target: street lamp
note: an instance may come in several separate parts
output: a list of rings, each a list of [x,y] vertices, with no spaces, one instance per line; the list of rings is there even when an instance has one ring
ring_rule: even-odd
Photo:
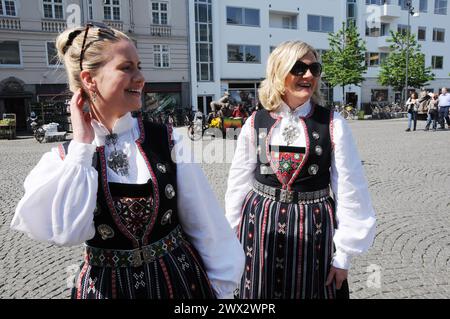
[[[410,16],[414,16],[415,17],[419,16],[419,13],[415,12],[414,11],[414,7],[412,7],[412,1],[410,0],[406,0],[405,5],[408,11],[407,28],[407,33],[406,31],[407,36],[406,49],[406,65],[405,72],[406,70],[405,83],[405,96],[404,100],[405,102],[408,98],[408,76],[409,56],[409,48],[410,28]]]

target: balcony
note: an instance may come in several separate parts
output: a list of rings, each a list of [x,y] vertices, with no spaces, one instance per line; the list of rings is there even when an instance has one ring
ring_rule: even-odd
[[[297,21],[298,15],[293,13],[282,12],[274,11],[270,11],[269,14],[269,24],[270,28],[287,29],[296,30],[298,29],[297,25]]]
[[[42,31],[47,32],[60,33],[66,29],[67,27],[67,23],[63,20],[43,20],[42,19],[41,24]]]
[[[104,23],[110,27],[114,28],[115,29],[123,32],[123,22],[121,21],[105,20],[104,19]]]
[[[9,17],[10,18],[5,17],[1,17],[0,20],[0,29],[15,30],[20,30],[21,28],[21,23],[19,18],[15,18]]]
[[[396,5],[391,5],[385,4],[381,6],[379,6],[380,10],[380,20],[383,21],[389,21],[400,17],[401,15],[401,10],[400,6]]]
[[[381,36],[377,37],[377,44],[379,49],[381,49],[388,50],[390,47],[390,45],[393,44],[387,41],[387,40],[391,37],[386,35],[387,36]]]
[[[150,28],[150,33],[152,36],[165,37],[170,37],[171,35],[171,28],[170,26],[162,25],[151,25]]]

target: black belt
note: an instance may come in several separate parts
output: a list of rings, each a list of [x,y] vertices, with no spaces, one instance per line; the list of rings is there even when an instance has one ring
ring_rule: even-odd
[[[285,203],[291,203],[308,204],[321,202],[328,198],[331,192],[329,187],[324,189],[315,191],[307,192],[299,192],[286,190],[269,186],[261,183],[255,180],[253,184],[253,190],[260,195],[266,197],[275,201],[279,201]]]

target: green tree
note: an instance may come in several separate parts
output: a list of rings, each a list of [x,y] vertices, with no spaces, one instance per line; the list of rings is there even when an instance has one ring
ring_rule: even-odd
[[[341,29],[336,33],[329,33],[329,45],[330,49],[323,54],[322,58],[324,75],[323,76],[324,80],[332,86],[341,86],[344,102],[345,104],[345,85],[352,85],[359,86],[364,80],[363,74],[367,71],[367,67],[365,64],[365,43],[360,36],[355,26],[351,24],[347,26],[344,22]]]
[[[414,34],[408,34],[401,32],[391,32],[391,37],[387,41],[391,43],[390,48],[390,52],[387,58],[382,62],[380,71],[378,77],[378,81],[381,85],[394,87],[392,88],[403,93],[405,87],[407,51],[408,53],[408,87],[419,88],[427,85],[427,82],[434,79],[434,75],[431,71],[431,67],[425,67],[425,55],[420,51],[421,46],[416,42]],[[405,96],[403,100],[407,100]],[[409,38],[409,45],[408,42],[408,36]]]

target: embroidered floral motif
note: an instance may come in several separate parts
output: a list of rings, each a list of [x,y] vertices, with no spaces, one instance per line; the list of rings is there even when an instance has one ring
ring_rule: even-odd
[[[277,172],[277,175],[280,181],[284,185],[288,183],[297,169],[300,165],[303,159],[304,154],[285,152],[277,152],[271,151],[272,158],[272,162]]]

